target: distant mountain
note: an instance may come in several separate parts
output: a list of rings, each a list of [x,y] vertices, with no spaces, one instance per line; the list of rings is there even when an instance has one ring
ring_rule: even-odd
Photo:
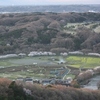
[[[5,13],[9,12],[14,13],[19,12],[17,13],[30,12],[61,12],[59,13],[64,12],[89,12],[87,11],[92,12],[100,12],[100,5],[99,4],[97,5],[57,5],[43,6],[27,6],[29,5],[25,6],[0,6],[0,13]]]

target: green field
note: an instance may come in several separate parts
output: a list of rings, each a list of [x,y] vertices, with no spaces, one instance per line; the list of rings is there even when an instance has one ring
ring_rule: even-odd
[[[12,79],[16,79],[18,77],[29,77],[42,79],[40,78],[46,78],[55,77],[55,75],[49,73],[51,72],[49,71],[53,71],[58,70],[62,67],[64,66],[62,65],[58,65],[57,61],[60,59],[58,59],[59,57],[57,56],[41,56],[37,57],[30,57],[20,58],[16,58],[10,59],[12,58],[6,59],[0,59],[0,77],[6,77]],[[52,60],[55,59],[55,61]]]
[[[68,65],[76,68],[81,68],[79,67],[84,68],[93,68],[97,66],[100,66],[100,57],[96,57],[82,56],[68,56],[66,59]]]
[[[89,68],[93,68],[97,66],[100,66],[100,57],[96,57],[84,56],[71,56],[71,55],[67,57],[57,56],[48,56],[32,57],[18,58],[10,59],[12,58],[6,59],[0,59],[0,77],[6,77],[12,79],[16,79],[18,77],[30,77],[42,79],[40,78],[46,78],[55,77],[55,75],[54,74],[50,74],[50,71],[55,71],[66,66],[68,66],[76,68],[87,68],[85,69]],[[62,64],[58,64],[58,62],[61,58],[67,63]],[[75,76],[70,73],[64,78],[70,77],[74,78]],[[37,63],[36,65],[33,63]]]
[[[55,59],[60,60],[60,58],[62,58],[67,62],[66,65],[67,65],[78,68],[80,67],[87,68],[92,68],[98,66],[100,66],[100,57],[96,57],[90,56],[92,57],[88,56],[70,56],[66,57],[54,56],[41,56],[39,57],[30,57],[20,58],[22,59],[18,58],[10,59],[6,59],[0,60],[0,65],[1,69],[3,67],[7,68],[6,67],[16,66],[29,65],[33,65],[33,63],[37,63],[39,67],[40,66],[53,66],[51,65],[55,66],[59,64],[56,63],[59,62],[55,60],[55,61],[51,59]]]

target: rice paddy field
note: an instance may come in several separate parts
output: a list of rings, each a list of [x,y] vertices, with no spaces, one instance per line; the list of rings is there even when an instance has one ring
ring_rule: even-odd
[[[71,73],[67,74],[68,73],[67,66],[74,67],[72,68],[77,68],[78,71],[80,69],[78,68],[88,69],[95,68],[93,67],[100,66],[100,57],[86,56],[73,56],[71,55],[66,57],[60,56],[46,56],[32,57],[18,58],[0,59],[0,77],[6,77],[11,79],[15,79],[19,77],[31,77],[35,79],[48,78],[56,77],[58,75],[59,77],[66,74],[66,77],[65,78],[70,76],[70,77],[74,78],[74,75],[70,74]],[[62,58],[65,63],[58,63]],[[59,76],[58,74],[59,72]]]
[[[13,58],[5,59],[0,59],[0,77],[6,77],[11,79],[15,79],[19,77],[31,77],[35,79],[48,78],[53,78],[57,77],[56,78],[61,76],[61,78],[63,74],[68,72],[67,68],[65,68],[63,64],[59,65],[61,64],[58,64],[59,59],[58,58],[60,57],[56,56],[42,56],[40,57],[31,57],[19,58],[15,58],[11,59]]]

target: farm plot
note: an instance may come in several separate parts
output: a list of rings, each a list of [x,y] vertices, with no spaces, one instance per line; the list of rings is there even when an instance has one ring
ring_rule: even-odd
[[[42,56],[40,57],[28,57],[19,59],[19,58],[10,59],[6,59],[0,60],[0,77],[6,77],[12,79],[16,79],[18,77],[31,77],[35,79],[36,78],[40,79],[45,78],[63,78],[64,76],[68,77],[68,75],[73,77],[74,77],[73,75],[69,75],[70,73],[67,75],[67,74],[69,71],[66,66],[70,66],[74,68],[93,68],[97,66],[100,66],[100,57],[96,57],[82,56],[69,56],[66,58],[67,57],[55,56],[51,56],[47,57],[49,56],[44,57],[46,56]],[[64,58],[62,59],[67,63],[61,64],[63,63],[58,63],[60,60],[60,58]]]
[[[82,69],[87,68],[93,68],[97,66],[100,66],[100,57],[96,57],[82,56],[68,56],[66,60],[67,60],[67,64],[72,67],[79,68],[84,68]]]
[[[43,56],[39,56],[41,57],[28,57],[22,58],[18,58],[10,59],[12,58],[6,59],[0,59],[0,65],[1,69],[3,66],[4,68],[13,66],[17,66],[28,65],[32,65],[36,64],[41,65],[46,65],[44,66],[49,65],[57,65],[57,63],[53,62],[51,59],[55,58],[54,59],[59,58],[55,56],[56,57],[51,56],[53,57]]]
[[[59,77],[60,79],[60,75],[62,78],[63,74],[68,74],[64,72],[66,71],[67,72],[68,72],[67,69],[66,69],[62,66],[41,66],[33,65],[35,66],[31,65],[26,65],[24,66],[18,66],[14,67],[16,66],[12,67],[2,68],[0,70],[0,77],[5,77],[13,79],[16,79],[18,77],[29,77],[41,79],[42,78],[55,78]],[[57,72],[55,73],[50,73],[52,72]]]
[[[67,69],[66,70],[63,64],[59,64],[56,62],[60,59],[57,58],[59,58],[58,56],[52,57],[47,57],[43,56],[41,57],[29,57],[18,59],[19,58],[11,59],[6,59],[0,60],[1,67],[0,70],[0,77],[7,77],[11,79],[14,79],[18,77],[31,77],[40,79],[43,78],[53,78],[51,77],[55,78],[59,77],[60,78],[68,72]],[[53,74],[50,72],[54,71],[58,73]]]

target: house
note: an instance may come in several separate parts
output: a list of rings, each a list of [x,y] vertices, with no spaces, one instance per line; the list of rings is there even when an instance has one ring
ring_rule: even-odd
[[[67,82],[71,84],[72,80],[73,80],[72,77],[67,77],[67,79],[65,80],[69,81]]]
[[[24,80],[24,78],[23,77],[19,77],[16,79],[16,83],[21,84],[23,84]]]
[[[39,84],[40,82],[40,80],[38,79],[33,79],[33,83],[35,83]]]
[[[50,85],[52,80],[50,79],[43,79],[41,82],[42,85]]]
[[[28,77],[24,79],[24,82],[27,84],[33,84],[33,79]]]
[[[24,78],[23,77],[19,77],[15,80],[20,81],[24,81]]]

